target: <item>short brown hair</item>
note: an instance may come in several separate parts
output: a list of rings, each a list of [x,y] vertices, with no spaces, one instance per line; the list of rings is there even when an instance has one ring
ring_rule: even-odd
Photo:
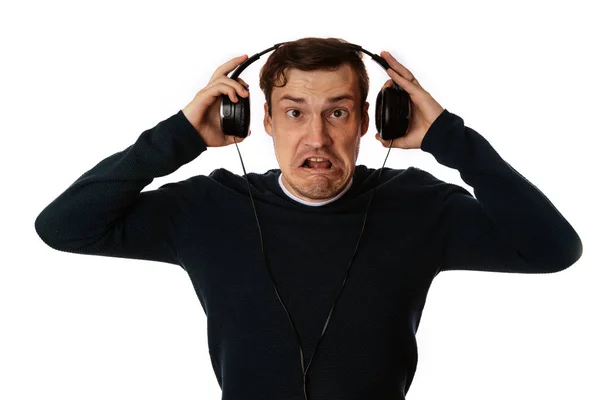
[[[343,64],[348,64],[354,70],[358,77],[360,97],[360,111],[364,107],[369,87],[369,78],[362,60],[362,53],[345,40],[337,38],[327,38],[305,37],[292,42],[287,42],[279,47],[270,55],[260,71],[260,88],[264,92],[268,108],[268,114],[272,117],[271,98],[273,87],[284,87],[287,82],[284,71],[289,68],[295,68],[303,71],[322,70],[336,70]]]

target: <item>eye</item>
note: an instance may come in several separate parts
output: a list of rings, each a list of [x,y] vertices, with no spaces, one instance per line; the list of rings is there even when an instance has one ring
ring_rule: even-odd
[[[289,116],[292,116],[288,114],[290,111],[294,111],[299,112],[299,110],[295,109],[291,109],[287,111],[286,110],[286,114]],[[291,117],[294,118],[295,120],[295,117]]]
[[[337,112],[342,112],[347,114],[348,113],[347,110],[343,109],[336,109],[338,110],[334,110],[332,114],[336,113]],[[339,119],[342,117],[339,117],[335,119]]]

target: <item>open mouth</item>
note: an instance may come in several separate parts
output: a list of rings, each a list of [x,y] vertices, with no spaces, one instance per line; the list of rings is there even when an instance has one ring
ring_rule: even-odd
[[[327,159],[319,157],[308,157],[304,162],[304,163],[300,166],[304,168],[315,169],[331,169],[334,165]]]

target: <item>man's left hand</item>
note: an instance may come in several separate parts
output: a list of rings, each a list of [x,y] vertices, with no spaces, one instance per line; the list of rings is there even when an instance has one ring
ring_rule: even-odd
[[[422,141],[430,126],[443,111],[444,109],[427,91],[423,89],[412,73],[395,59],[390,53],[383,51],[379,54],[391,67],[386,71],[392,79],[388,80],[382,87],[392,86],[394,82],[396,83],[410,95],[411,106],[410,123],[407,133],[402,137],[394,139],[392,147],[396,148],[409,149],[420,148]],[[390,146],[390,140],[383,140],[378,132],[374,137],[386,147]]]

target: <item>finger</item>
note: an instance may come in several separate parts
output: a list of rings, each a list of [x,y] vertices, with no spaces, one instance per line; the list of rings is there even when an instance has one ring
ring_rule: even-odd
[[[206,88],[206,90],[211,96],[216,98],[222,95],[227,95],[233,103],[238,101],[236,90],[233,86],[223,82],[220,82]]]
[[[240,78],[237,78],[237,81],[233,80],[231,81],[235,82],[237,89],[239,89],[238,92],[245,97],[249,93],[248,90],[249,85]]]
[[[394,141],[393,146],[391,147],[405,149],[407,148],[405,138],[403,137],[387,140],[383,140],[380,135],[379,133],[376,133],[375,137],[381,144],[382,142],[382,146],[387,148],[389,147],[391,142]]]
[[[211,77],[211,81],[216,78],[225,75],[234,70],[234,69],[249,57],[245,54],[234,58],[223,64],[216,69],[214,74]]]
[[[250,87],[249,86],[243,79],[238,77],[237,80],[246,88]]]
[[[233,86],[237,93],[238,94],[244,97],[245,97],[249,94],[246,88],[247,84],[240,78],[236,78],[238,79],[237,81],[228,77],[224,76],[221,76],[215,80],[213,85],[219,83],[223,83],[228,85]]]
[[[401,76],[410,81],[414,79],[416,80],[415,76],[404,66],[400,63],[388,52],[382,50],[381,56],[387,61],[391,68],[401,75]]]
[[[394,83],[393,79],[390,79],[386,81],[382,87],[382,89],[386,88],[387,87],[391,87],[395,84]]]
[[[418,90],[423,90],[416,84],[405,78],[389,67],[386,71],[391,78],[403,89],[411,95],[417,94]]]
[[[239,143],[243,142],[244,138],[237,137],[229,135],[226,136],[227,140],[227,144],[232,144],[235,142]]]
[[[385,145],[389,145],[389,140],[385,140],[381,137],[380,133],[376,133],[375,136],[376,139],[385,146]]]
[[[376,132],[375,137],[384,147],[388,147],[390,143],[390,140],[383,140],[379,133],[377,133]]]
[[[238,102],[238,96],[246,97],[248,94],[242,86],[238,83],[230,79],[227,81],[219,81],[207,88],[212,97],[217,97],[222,94],[224,95],[228,95],[232,102]]]

